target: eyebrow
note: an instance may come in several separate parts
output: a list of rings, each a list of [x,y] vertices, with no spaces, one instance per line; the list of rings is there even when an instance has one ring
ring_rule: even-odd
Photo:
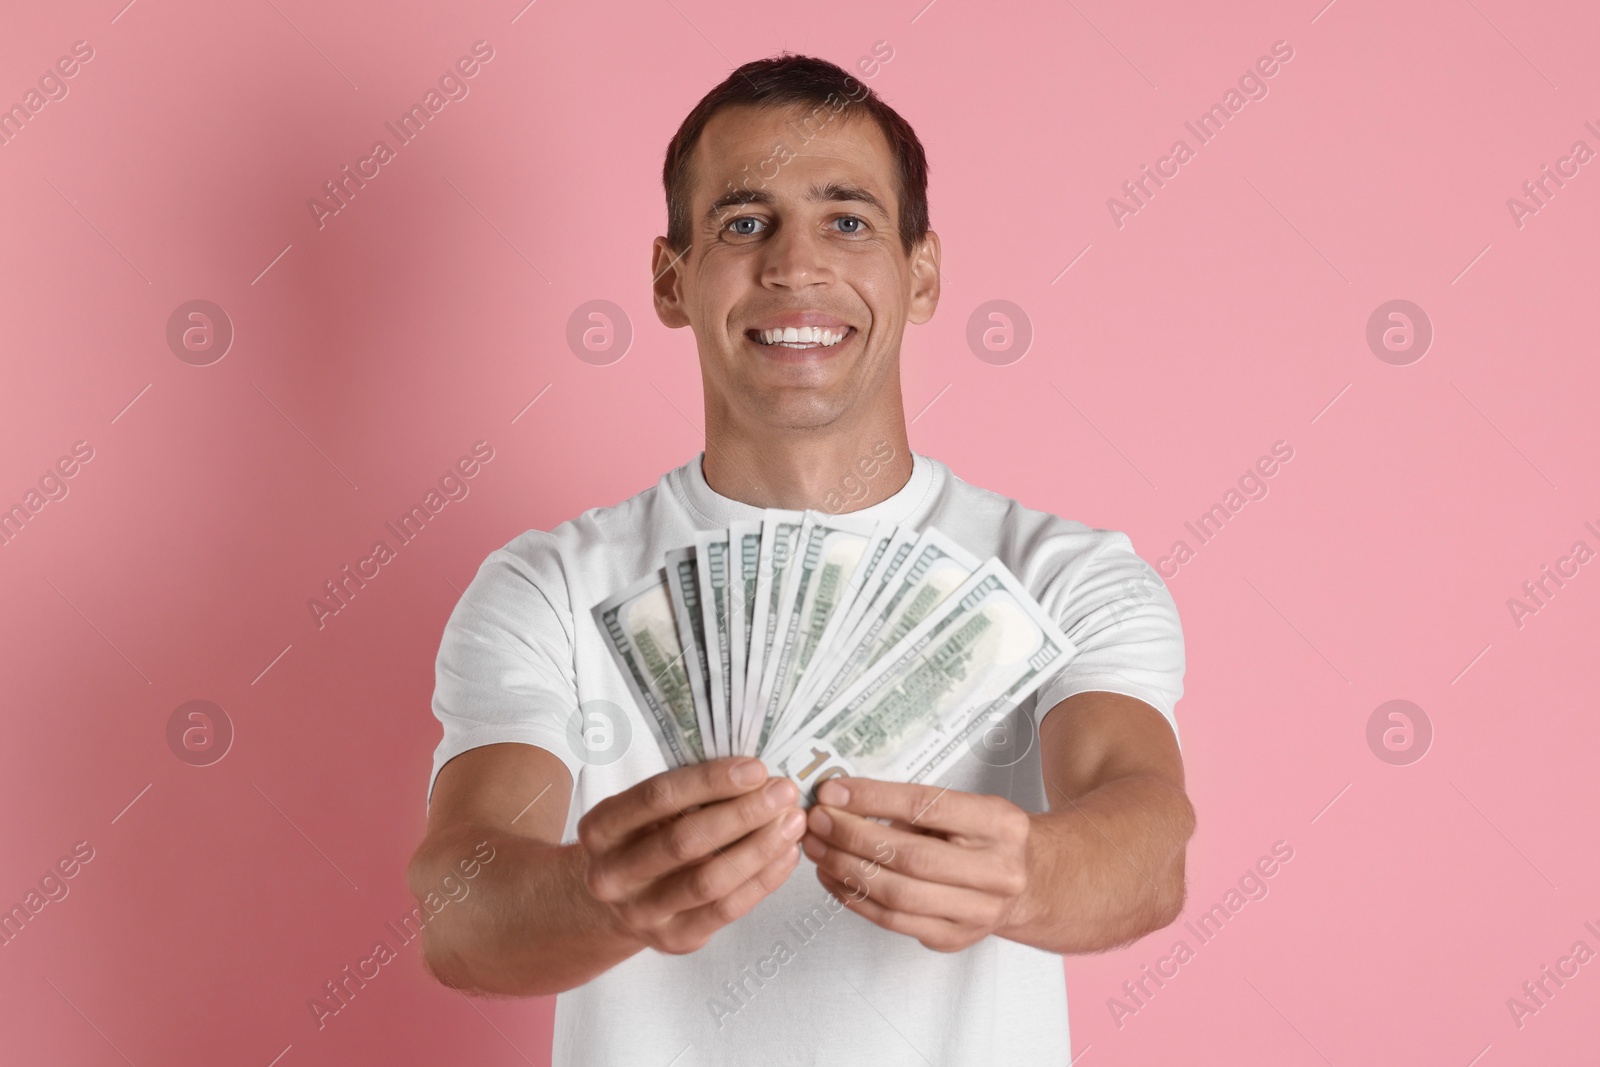
[[[867,204],[874,208],[885,218],[889,218],[889,212],[879,198],[869,190],[854,183],[839,181],[832,181],[811,185],[806,198],[811,202],[855,202]],[[706,221],[713,221],[727,208],[748,204],[775,204],[776,198],[765,188],[745,188],[730,191],[714,200],[704,217]]]

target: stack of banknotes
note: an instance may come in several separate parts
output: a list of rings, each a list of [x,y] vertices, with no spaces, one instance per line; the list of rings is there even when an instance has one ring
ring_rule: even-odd
[[[657,571],[594,606],[593,615],[670,768],[722,756],[760,756],[772,772],[794,780],[806,798],[822,779],[842,774],[906,781],[933,780],[981,743],[984,734],[1048,681],[1077,651],[1054,622],[999,559],[979,560],[935,528],[871,522],[821,512],[766,509],[760,518],[696,533],[693,543],[668,552]]]

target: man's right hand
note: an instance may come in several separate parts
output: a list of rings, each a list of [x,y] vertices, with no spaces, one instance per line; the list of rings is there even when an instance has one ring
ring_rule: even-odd
[[[807,826],[795,786],[784,778],[769,777],[759,759],[731,756],[662,772],[594,805],[577,823],[578,842],[586,859],[584,886],[624,934],[665,953],[682,954],[699,950],[717,930],[746,914],[787,879],[799,859],[798,841]]]

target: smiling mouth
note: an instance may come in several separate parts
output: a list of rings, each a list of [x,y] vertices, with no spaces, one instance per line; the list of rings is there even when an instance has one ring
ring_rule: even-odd
[[[856,333],[854,326],[841,329],[824,327],[807,326],[782,328],[767,330],[747,330],[744,335],[759,346],[802,351],[833,348],[843,343]]]

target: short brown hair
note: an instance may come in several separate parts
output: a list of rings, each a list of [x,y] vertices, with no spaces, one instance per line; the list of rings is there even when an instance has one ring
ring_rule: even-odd
[[[706,94],[684,120],[667,148],[663,169],[668,219],[667,244],[676,252],[684,252],[691,246],[691,219],[690,158],[705,127],[715,113],[727,107],[748,106],[769,110],[798,105],[826,106],[838,111],[835,101],[863,109],[861,113],[877,122],[888,143],[895,163],[899,208],[898,231],[907,256],[930,229],[927,196],[928,166],[924,150],[912,127],[871,89],[833,63],[820,59],[786,52],[779,55],[746,63]]]

